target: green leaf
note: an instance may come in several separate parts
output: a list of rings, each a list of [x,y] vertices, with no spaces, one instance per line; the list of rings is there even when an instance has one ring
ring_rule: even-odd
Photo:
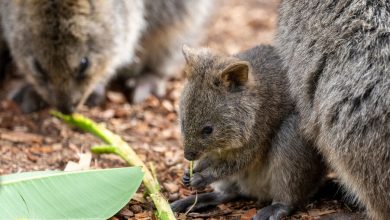
[[[114,215],[129,201],[140,185],[143,177],[143,173],[139,167],[121,168],[70,172],[56,171],[42,171],[7,175],[1,177],[0,190],[0,219],[106,219]]]

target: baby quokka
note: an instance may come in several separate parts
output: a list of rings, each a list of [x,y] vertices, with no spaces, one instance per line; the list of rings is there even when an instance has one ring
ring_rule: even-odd
[[[286,73],[282,67],[281,62],[273,47],[269,46],[259,46],[233,56],[220,55],[207,49],[194,49],[184,46],[183,51],[187,63],[185,71],[188,81],[185,86],[180,101],[180,122],[184,145],[185,158],[189,160],[197,160],[193,171],[193,175],[190,179],[187,172],[183,181],[197,190],[211,184],[215,191],[198,195],[197,202],[192,210],[220,204],[242,197],[247,197],[255,199],[260,203],[270,203],[256,214],[255,219],[267,219],[271,217],[278,219],[289,214],[294,207],[304,202],[309,196],[315,192],[322,178],[324,170],[321,158],[308,142],[301,137],[298,129],[299,117],[294,111],[294,106],[288,93]],[[187,210],[194,204],[195,196],[190,196],[184,199],[172,203],[173,211],[182,212]]]

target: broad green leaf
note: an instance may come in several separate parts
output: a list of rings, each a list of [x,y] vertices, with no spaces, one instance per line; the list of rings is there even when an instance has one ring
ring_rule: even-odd
[[[56,171],[42,171],[7,175],[1,177],[0,190],[0,219],[13,219],[17,220],[22,219],[106,219],[112,216],[116,213],[129,201],[140,185],[143,177],[140,167],[129,167],[127,168],[121,168],[70,172]]]

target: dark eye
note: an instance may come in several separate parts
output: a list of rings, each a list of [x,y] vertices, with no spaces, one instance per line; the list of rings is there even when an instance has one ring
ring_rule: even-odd
[[[213,131],[213,128],[210,126],[205,126],[202,130],[202,134],[206,136],[210,135]]]
[[[42,79],[46,80],[48,76],[46,71],[45,71],[37,60],[36,61],[35,59],[33,64],[36,72]]]
[[[89,62],[88,58],[85,57],[81,59],[80,62],[78,70],[77,79],[81,80],[84,79],[85,79],[86,75],[85,76],[86,70],[87,70],[89,66]]]
[[[215,87],[219,87],[221,84],[222,83],[218,80],[215,80],[213,83]]]

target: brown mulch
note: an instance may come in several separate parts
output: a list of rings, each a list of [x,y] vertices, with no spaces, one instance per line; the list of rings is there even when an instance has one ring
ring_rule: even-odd
[[[178,100],[183,83],[182,74],[178,73],[177,78],[170,81],[167,95],[162,99],[151,97],[141,104],[135,105],[128,104],[122,94],[115,92],[109,92],[104,106],[91,108],[85,107],[79,112],[99,122],[105,123],[109,129],[123,137],[145,161],[151,162],[155,165],[159,180],[162,185],[165,196],[171,201],[187,196],[193,192],[181,185],[181,177],[188,164],[183,158],[183,154],[177,120]],[[13,102],[4,100],[0,104],[0,174],[38,170],[57,169],[63,170],[69,161],[78,161],[79,153],[88,152],[91,146],[101,143],[97,138],[70,128],[59,120],[49,115],[47,110],[27,115],[22,114],[19,109]],[[203,45],[222,52],[235,53],[261,43],[272,43],[277,17],[278,0],[222,0],[217,3],[217,12],[209,24]],[[216,208],[200,213],[191,213],[186,216],[178,214],[178,219],[250,219],[256,212],[256,207],[253,202],[239,201],[221,205]],[[322,200],[313,202],[296,211],[294,215],[288,219],[316,219],[321,216],[343,210],[348,212],[348,207],[338,200]],[[142,188],[129,203],[113,219],[153,219],[153,207],[151,202],[142,197]],[[121,167],[126,165],[119,157],[111,155],[93,155],[91,168]]]

